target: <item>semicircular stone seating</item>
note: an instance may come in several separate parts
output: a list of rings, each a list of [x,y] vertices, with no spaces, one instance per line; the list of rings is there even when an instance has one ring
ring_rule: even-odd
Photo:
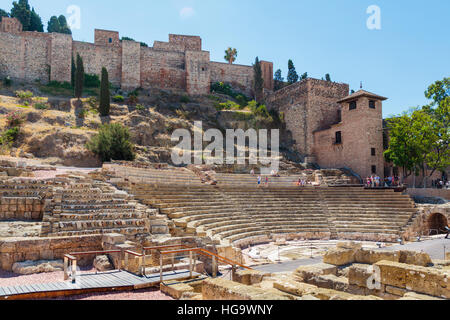
[[[395,241],[417,211],[413,202],[408,196],[389,190],[366,190],[361,187],[298,187],[293,184],[298,180],[298,176],[269,177],[269,187],[263,186],[257,187],[257,177],[249,175],[216,174],[217,186],[203,185],[199,178],[187,169],[145,169],[115,166],[112,175],[120,180],[116,185],[125,189],[144,204],[157,208],[170,219],[177,228],[171,229],[171,234],[186,234],[209,237],[222,243],[240,246],[270,241],[278,238],[291,239],[328,239],[333,238]]]

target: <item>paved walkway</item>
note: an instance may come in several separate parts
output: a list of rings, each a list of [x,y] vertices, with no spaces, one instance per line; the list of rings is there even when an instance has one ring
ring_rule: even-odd
[[[310,265],[317,264],[322,262],[322,257],[315,257],[313,258],[305,259],[288,261],[276,264],[271,264],[252,267],[252,269],[258,270],[260,271],[274,273],[287,272],[291,272],[295,270],[299,267],[305,265]]]
[[[396,245],[379,249],[373,249],[376,250],[407,250],[423,252],[428,253],[432,259],[438,259],[443,260],[445,259],[444,250],[444,246],[446,246],[445,252],[450,252],[450,239],[444,239],[444,235],[438,239],[429,240],[418,242],[410,243],[403,245]],[[322,257],[314,257],[316,258],[308,259],[294,260],[280,263],[276,264],[271,264],[252,267],[253,269],[265,272],[275,273],[284,272],[291,272],[295,270],[299,267],[305,265],[310,265],[320,263],[323,261]]]
[[[390,250],[409,250],[422,252],[428,253],[432,259],[438,259],[443,260],[445,259],[444,250],[445,245],[445,252],[450,252],[450,239],[445,239],[443,235],[441,238],[430,240],[422,241],[420,242],[408,243],[404,245],[396,245],[388,247],[381,249]]]

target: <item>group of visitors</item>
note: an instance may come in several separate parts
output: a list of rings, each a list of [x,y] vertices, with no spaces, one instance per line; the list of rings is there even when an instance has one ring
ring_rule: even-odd
[[[389,187],[393,187],[400,186],[400,181],[399,177],[395,176],[393,176],[385,177],[383,181],[378,175],[373,175],[371,176],[366,178],[366,187],[371,188]]]
[[[442,189],[450,189],[450,181],[439,179],[432,181],[432,186],[433,188]]]
[[[306,179],[299,178],[297,182],[296,183],[297,186],[300,187],[304,187],[312,183],[310,182]]]
[[[261,186],[263,181],[262,182],[262,177],[260,174],[258,177],[257,184],[259,188]],[[264,183],[267,188],[269,184],[269,179],[267,175],[264,180]]]

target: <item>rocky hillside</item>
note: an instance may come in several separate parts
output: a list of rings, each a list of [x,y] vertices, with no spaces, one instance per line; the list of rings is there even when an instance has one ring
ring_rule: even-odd
[[[137,161],[150,162],[170,162],[171,148],[174,144],[170,140],[173,131],[180,128],[192,129],[194,121],[203,121],[203,129],[216,128],[220,130],[242,128],[280,128],[282,124],[271,119],[258,116],[247,110],[220,110],[220,103],[235,100],[231,97],[217,94],[193,98],[177,93],[156,90],[139,92],[138,100],[131,103],[112,103],[110,117],[100,117],[97,110],[95,98],[84,98],[80,103],[75,99],[43,93],[38,87],[18,87],[8,89],[0,87],[0,126],[3,133],[7,130],[7,116],[15,111],[23,120],[20,126],[20,133],[11,145],[3,144],[0,151],[4,155],[29,158],[38,158],[50,164],[59,164],[67,166],[96,167],[102,165],[97,156],[86,149],[86,142],[96,133],[101,125],[107,123],[120,123],[130,128],[133,141],[136,145]],[[292,142],[289,134],[282,130],[282,149],[297,160],[301,159],[290,149]],[[17,90],[33,92],[33,97],[24,97],[16,94]]]

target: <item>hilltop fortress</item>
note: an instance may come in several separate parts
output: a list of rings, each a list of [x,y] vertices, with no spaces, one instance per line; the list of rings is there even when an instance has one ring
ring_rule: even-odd
[[[78,54],[83,58],[85,72],[91,74],[100,74],[103,66],[109,71],[109,78],[112,84],[126,89],[145,88],[143,89],[156,88],[186,91],[190,95],[208,94],[210,90],[210,84],[217,82],[228,82],[250,96],[252,88],[253,66],[235,65],[210,61],[210,52],[202,50],[202,40],[199,36],[169,35],[169,42],[155,41],[153,47],[142,47],[139,42],[120,40],[118,31],[95,30],[95,43],[90,43],[74,41],[71,35],[53,33],[23,32],[21,23],[16,18],[3,18],[0,27],[0,77],[10,76],[14,80],[33,82],[39,80],[42,84],[51,81],[70,82],[71,70],[71,59]],[[273,66],[271,62],[262,61],[263,76],[266,89],[273,90]]]
[[[78,54],[83,58],[85,72],[91,74],[101,74],[101,67],[106,67],[109,73],[109,79],[113,84],[126,90],[159,88],[184,92],[190,95],[200,95],[209,94],[211,83],[222,82],[232,85],[234,89],[252,96],[253,67],[210,61],[210,52],[202,50],[202,40],[199,36],[169,35],[169,42],[155,41],[153,47],[143,47],[139,42],[120,40],[118,31],[95,30],[95,43],[74,41],[71,35],[53,33],[23,32],[21,23],[16,18],[3,18],[0,25],[0,77],[9,77],[16,81],[46,83],[50,81],[70,82],[72,57]],[[387,99],[363,90],[349,96],[349,85],[345,84],[314,79],[307,79],[273,92],[273,63],[261,61],[267,107],[284,113],[287,128],[292,134],[296,150],[305,157],[306,161],[319,164],[322,168],[339,168],[348,167],[362,177],[374,174],[382,176],[392,174],[391,168],[383,162],[383,146],[382,102]]]

